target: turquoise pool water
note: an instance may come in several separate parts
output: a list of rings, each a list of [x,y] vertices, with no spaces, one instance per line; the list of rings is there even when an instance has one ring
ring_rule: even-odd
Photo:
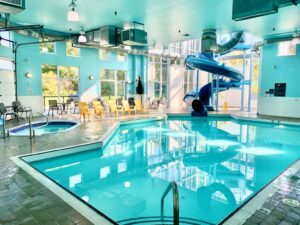
[[[45,122],[40,122],[34,123],[32,124],[32,128],[35,132],[35,135],[39,136],[39,135],[56,133],[63,132],[70,129],[78,124],[77,122],[67,121],[50,121],[47,126]],[[10,134],[13,136],[28,136],[30,132],[29,129],[29,125],[24,125],[10,130]]]
[[[160,121],[121,126],[105,147],[101,149],[91,149],[85,152],[36,161],[29,163],[35,168],[113,220],[118,221],[134,217],[160,216],[160,199],[170,181],[176,181],[179,189],[180,205],[180,216],[207,221],[216,225],[299,158],[300,146],[300,129],[296,127],[281,126],[259,123],[242,123],[224,119],[213,120],[205,119],[176,118]],[[172,200],[170,194],[165,201],[165,215],[172,216]]]

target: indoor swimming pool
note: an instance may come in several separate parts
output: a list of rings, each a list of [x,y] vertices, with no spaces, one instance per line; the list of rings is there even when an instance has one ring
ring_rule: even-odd
[[[300,138],[300,127],[237,121],[224,118],[210,119],[205,118],[197,119],[183,117],[164,120],[126,125],[121,125],[103,148],[95,148],[85,147],[84,151],[53,157],[43,153],[34,156],[24,156],[22,159],[34,168],[99,212],[117,223],[126,224],[132,218],[159,218],[161,205],[160,199],[171,181],[175,181],[178,185],[180,212],[180,217],[194,219],[195,224],[218,224],[292,164],[299,158]],[[172,197],[170,193],[165,200],[165,216],[173,216],[173,206]]]

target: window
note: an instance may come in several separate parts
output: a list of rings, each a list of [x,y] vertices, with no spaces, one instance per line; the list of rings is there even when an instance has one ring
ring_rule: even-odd
[[[45,107],[49,106],[48,105],[48,100],[54,99],[58,101],[58,102],[62,102],[66,100],[70,96],[78,96],[79,78],[79,68],[77,67],[58,66],[54,65],[42,65],[42,88],[44,99]]]
[[[167,69],[168,65],[166,60],[162,58],[156,56],[154,60],[155,62],[154,66],[155,70],[154,89],[154,97],[157,98],[167,98]]]
[[[120,51],[117,55],[117,60],[120,62],[126,62],[127,60],[127,54],[125,53],[120,53]]]
[[[123,98],[125,95],[125,87],[126,71],[105,70],[101,70],[100,73],[101,96],[106,100],[114,98]]]
[[[67,56],[78,57],[80,56],[80,49],[72,46],[72,42],[66,42],[66,54]]]
[[[47,53],[54,54],[56,51],[56,43],[54,42],[44,42],[46,43],[41,43],[40,46],[40,53]],[[40,41],[42,41],[41,39]]]
[[[10,37],[10,33],[8,32],[1,32],[0,35],[0,37],[8,40],[12,39]],[[0,45],[6,47],[11,47],[11,43],[8,41],[1,39],[0,41]]]
[[[299,39],[295,39],[292,41],[279,42],[278,47],[278,56],[292,56],[296,55],[296,45],[300,43]]]
[[[102,60],[107,60],[109,55],[109,53],[107,49],[99,49],[99,59]]]
[[[185,70],[184,73],[184,93],[188,93],[188,92],[192,91],[193,87],[193,75],[194,71],[190,70]]]

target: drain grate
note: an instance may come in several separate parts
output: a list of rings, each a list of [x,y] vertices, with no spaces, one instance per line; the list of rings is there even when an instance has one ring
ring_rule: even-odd
[[[299,207],[300,206],[300,202],[296,200],[292,199],[285,198],[281,200],[283,201],[282,202],[286,205],[290,206],[291,207]]]

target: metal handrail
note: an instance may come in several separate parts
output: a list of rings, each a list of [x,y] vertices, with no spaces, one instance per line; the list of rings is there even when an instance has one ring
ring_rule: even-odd
[[[4,113],[3,116],[3,126],[2,124],[3,128],[3,137],[6,138],[6,119],[5,121],[6,115],[11,115],[11,114],[15,115],[18,119],[19,117],[19,115],[15,112],[6,112],[8,113]]]
[[[29,119],[29,126],[30,138],[35,137],[35,131],[36,129],[44,127],[48,125],[49,123],[49,118],[43,114],[38,112],[36,113],[40,115],[45,118],[46,118],[46,123],[40,126],[38,126],[34,128],[32,126],[32,120],[31,122],[33,115],[33,113],[30,114]]]
[[[164,216],[164,200],[168,193],[172,190],[173,196],[173,224],[175,225],[179,225],[179,197],[177,185],[175,181],[171,181],[164,193],[163,194],[161,198],[161,220],[163,220]]]

